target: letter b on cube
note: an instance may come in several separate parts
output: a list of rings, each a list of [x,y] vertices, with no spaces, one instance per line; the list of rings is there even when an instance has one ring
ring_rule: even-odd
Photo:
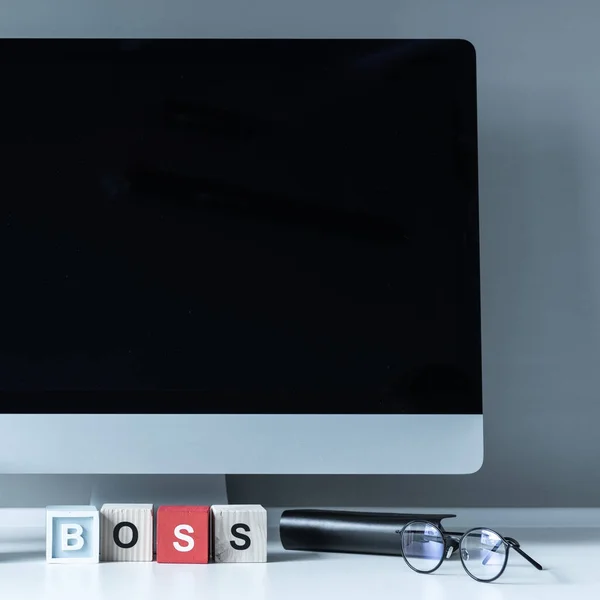
[[[99,511],[93,506],[49,506],[46,510],[46,560],[50,563],[99,563],[100,528],[99,523]]]

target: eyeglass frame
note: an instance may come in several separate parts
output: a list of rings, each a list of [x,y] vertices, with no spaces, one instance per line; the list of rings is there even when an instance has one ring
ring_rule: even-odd
[[[543,566],[521,549],[520,544],[517,540],[511,537],[501,535],[494,530],[487,527],[474,527],[463,533],[457,532],[449,532],[444,530],[439,526],[429,521],[417,519],[405,524],[401,529],[396,531],[401,537],[402,556],[407,565],[414,571],[420,574],[429,574],[433,573],[440,568],[444,561],[450,558],[448,551],[451,547],[453,552],[457,549],[464,571],[474,580],[481,583],[491,583],[497,580],[504,572],[508,563],[509,551],[512,548],[538,570],[543,570]],[[481,530],[489,531],[498,537],[500,542],[503,543],[506,549],[504,563],[499,573],[490,579],[481,579],[472,574],[466,566],[461,551],[461,545],[468,535]],[[440,534],[444,542],[444,549],[439,562],[434,568],[428,571],[423,571],[414,567],[405,556],[404,545],[404,532],[408,527],[417,523],[429,526],[435,528]],[[499,547],[498,543],[490,552],[495,552]]]

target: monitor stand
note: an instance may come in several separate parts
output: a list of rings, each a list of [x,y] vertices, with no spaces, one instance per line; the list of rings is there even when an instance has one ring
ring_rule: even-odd
[[[95,475],[90,497],[90,504],[99,509],[106,503],[147,503],[154,504],[155,508],[162,505],[200,505],[209,506],[215,504],[228,504],[227,497],[226,480],[224,475],[117,475]]]

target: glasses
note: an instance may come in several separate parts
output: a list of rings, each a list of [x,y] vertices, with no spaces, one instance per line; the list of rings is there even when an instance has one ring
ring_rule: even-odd
[[[492,582],[502,575],[506,567],[511,547],[538,570],[543,570],[542,566],[524,552],[514,538],[502,536],[489,528],[474,528],[464,533],[444,532],[437,526],[427,521],[411,521],[400,531],[401,537],[402,554],[408,566],[415,571],[424,574],[432,573],[440,567],[443,561],[458,551],[462,565],[469,576],[479,582]]]

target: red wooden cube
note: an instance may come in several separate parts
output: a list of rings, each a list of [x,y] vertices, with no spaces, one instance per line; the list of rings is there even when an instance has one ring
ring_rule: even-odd
[[[157,513],[157,525],[156,529],[157,541],[156,560],[160,563],[208,563],[209,557],[209,506],[159,506]]]

